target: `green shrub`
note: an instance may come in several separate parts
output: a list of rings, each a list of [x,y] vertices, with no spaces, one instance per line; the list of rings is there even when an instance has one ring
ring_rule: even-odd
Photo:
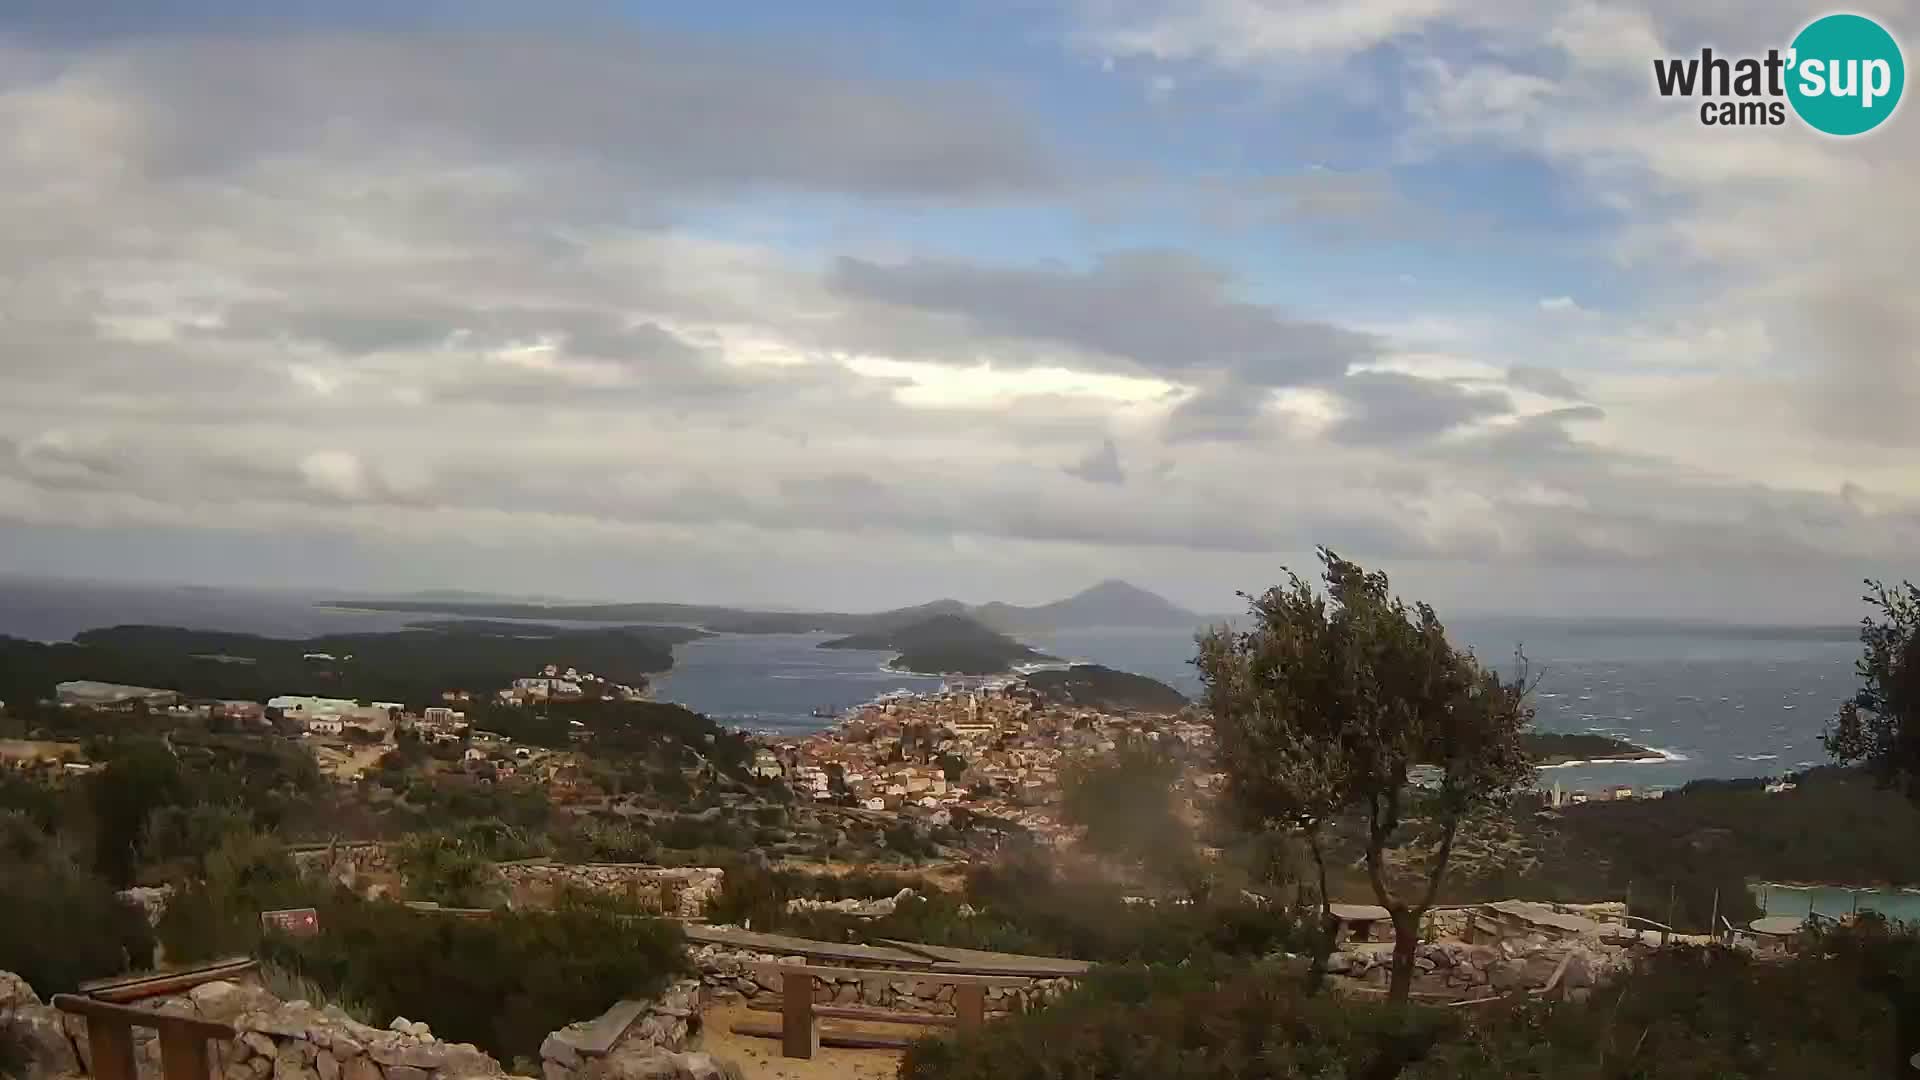
[[[519,1055],[535,1058],[544,1035],[566,1023],[595,1016],[622,998],[656,994],[686,966],[683,938],[676,923],[634,916],[630,908],[610,899],[568,896],[552,911],[498,911],[484,920],[414,912],[396,903],[336,896],[320,908],[321,934],[306,939],[272,935],[263,944],[263,956],[294,974],[314,981],[329,994],[363,1002],[378,1017],[401,1015],[427,1022],[443,1040],[474,1042],[505,1062]]]
[[[1819,936],[1791,958],[1764,961],[1730,950],[1678,948],[1661,952],[1580,1003],[1518,999],[1470,1011],[1391,1008],[1383,1002],[1334,996],[1304,997],[1298,977],[1218,963],[1103,970],[1050,1009],[1005,1020],[975,1034],[915,1045],[900,1071],[906,1080],[1226,1078],[1239,1077],[1446,1080],[1704,1080],[1726,1076],[1859,1080],[1900,1074],[1913,1046],[1900,1044],[1895,1002],[1913,1007],[1912,987],[1920,988],[1920,943],[1910,934],[1865,921],[1858,927]]]
[[[478,908],[492,906],[499,898],[501,881],[494,865],[484,854],[480,845],[452,835],[438,833],[413,836],[401,845],[395,859],[410,893],[416,898],[454,907]]]
[[[262,934],[258,915],[263,911],[312,905],[327,891],[323,885],[302,879],[283,845],[274,837],[248,832],[229,833],[204,860],[199,874],[175,882],[173,894],[155,927],[169,962],[196,962],[255,951]]]
[[[0,854],[0,968],[21,975],[41,996],[71,991],[83,980],[109,976],[153,964],[153,938],[142,912],[118,899],[109,883],[83,866],[75,856],[48,837],[35,844],[36,832],[22,820],[4,822],[8,850]]]
[[[977,1033],[916,1043],[901,1064],[902,1080],[1004,1080],[1031,1077],[1053,1080],[1139,1080],[1186,1077],[1260,1077],[1275,1080],[1332,1080],[1384,1074],[1369,1073],[1383,1055],[1415,1056],[1456,1030],[1458,1018],[1436,1010],[1401,1010],[1327,996],[1306,998],[1293,978],[1258,970],[1220,980],[1190,971],[1165,970],[1098,976],[1051,1008],[999,1022]]]

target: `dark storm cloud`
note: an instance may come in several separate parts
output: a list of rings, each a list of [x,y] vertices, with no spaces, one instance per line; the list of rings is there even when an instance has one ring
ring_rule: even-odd
[[[1063,468],[1067,474],[1090,483],[1110,485],[1125,485],[1126,475],[1122,467],[1116,446],[1110,437],[1077,462]]]
[[[1466,423],[1511,412],[1512,401],[1504,392],[1472,389],[1448,382],[1391,372],[1357,372],[1329,386],[1341,396],[1351,411],[1332,427],[1331,437],[1343,443],[1392,445],[1421,441]]]
[[[1505,380],[1513,387],[1550,397],[1568,400],[1583,400],[1585,395],[1573,381],[1560,371],[1543,367],[1520,365],[1508,369]]]
[[[1201,260],[1169,252],[1143,251],[1106,255],[1085,271],[1059,265],[1013,268],[921,259],[892,265],[842,257],[834,263],[828,280],[843,296],[960,321],[972,335],[1051,342],[1132,362],[1139,368],[1166,376],[1219,371],[1242,383],[1265,386],[1298,384],[1341,374],[1352,363],[1371,358],[1379,347],[1372,337],[1321,322],[1288,318],[1274,309],[1237,298],[1230,275]]]

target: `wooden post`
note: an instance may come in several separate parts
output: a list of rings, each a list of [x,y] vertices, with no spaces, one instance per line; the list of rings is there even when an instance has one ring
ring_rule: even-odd
[[[983,1026],[985,1021],[986,986],[981,985],[959,985],[954,988],[953,1000],[955,1005],[957,1025],[958,1030],[974,1030]]]
[[[87,1025],[91,1075],[97,1080],[137,1080],[137,1071],[131,1031],[136,1026],[156,1029],[161,1042],[163,1072],[166,1080],[212,1080],[206,1046],[207,1039],[229,1039],[235,1035],[233,1027],[192,1017],[146,1011],[71,994],[56,994],[51,1003],[62,1012],[84,1017]]]
[[[161,1044],[162,1065],[164,1080],[211,1080],[206,1036],[198,1031],[178,1025],[161,1023],[158,1027]]]
[[[1670,885],[1669,905],[1667,911],[1666,925],[1669,929],[1663,931],[1662,944],[1663,949],[1667,944],[1675,918],[1675,909],[1677,901],[1677,886]]]
[[[783,1019],[782,1029],[783,1057],[807,1060],[812,1058],[818,1046],[818,1034],[813,1001],[813,976],[807,973],[785,972],[782,979]]]
[[[1718,928],[1719,920],[1718,912],[1719,900],[1719,891],[1716,887],[1713,895],[1712,908],[1709,923],[1709,934],[1717,940],[1719,936]]]
[[[126,1022],[99,1015],[86,1016],[90,1057],[90,1073],[97,1080],[136,1080],[137,1073],[130,1025]]]

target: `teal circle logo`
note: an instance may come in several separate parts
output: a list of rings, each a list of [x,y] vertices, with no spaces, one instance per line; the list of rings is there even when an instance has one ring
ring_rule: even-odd
[[[1852,136],[1870,131],[1886,120],[1896,110],[1904,88],[1904,55],[1892,35],[1873,20],[1856,14],[1833,14],[1817,19],[1801,30],[1791,44],[1787,94],[1796,113],[1810,126],[1832,136]]]

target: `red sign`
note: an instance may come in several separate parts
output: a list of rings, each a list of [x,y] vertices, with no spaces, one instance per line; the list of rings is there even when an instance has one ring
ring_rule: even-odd
[[[319,932],[317,912],[314,908],[297,908],[261,912],[262,929],[268,932],[278,932],[294,936],[313,936]]]

